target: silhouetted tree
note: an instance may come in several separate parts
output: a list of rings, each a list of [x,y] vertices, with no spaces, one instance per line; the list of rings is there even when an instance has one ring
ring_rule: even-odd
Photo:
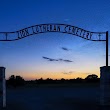
[[[97,75],[93,74],[92,75],[88,75],[85,79],[97,79],[99,77]]]
[[[14,75],[11,75],[8,80],[8,84],[14,87],[16,86],[16,79]]]
[[[41,79],[38,79],[37,83],[38,81],[38,85],[39,84],[45,83],[44,82],[43,78],[39,78]]]
[[[24,79],[20,76],[16,76],[16,86],[20,86],[24,85]]]
[[[53,83],[53,79],[49,78],[48,77],[45,81],[45,83],[49,83],[52,84]]]
[[[24,81],[25,82],[23,78],[21,76],[17,76],[11,75],[8,80],[7,82],[9,86],[10,85],[14,87],[20,86],[24,85]]]
[[[63,78],[62,77],[60,82],[63,83],[65,82],[65,79]]]
[[[84,79],[88,82],[98,82],[99,80],[98,76],[94,74],[90,74],[92,75],[89,75]]]
[[[79,77],[75,79],[76,81],[76,82],[80,83],[84,80],[83,79]]]
[[[78,77],[77,76],[76,80],[82,80],[82,78]]]

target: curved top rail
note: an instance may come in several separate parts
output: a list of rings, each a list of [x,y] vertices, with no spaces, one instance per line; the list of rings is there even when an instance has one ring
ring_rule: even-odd
[[[70,34],[81,37],[82,38],[87,40],[96,41],[106,41],[106,32],[94,32],[88,31],[84,29],[74,26],[66,24],[52,23],[48,23],[46,24],[40,24],[36,25],[21,29],[17,31],[11,32],[0,32],[0,41],[12,41],[19,40],[28,36],[30,36],[36,34],[42,33],[53,32],[65,33]]]

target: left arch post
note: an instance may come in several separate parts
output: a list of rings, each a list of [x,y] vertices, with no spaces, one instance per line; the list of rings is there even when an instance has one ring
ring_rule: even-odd
[[[5,74],[5,67],[0,67],[0,108],[1,108],[4,107],[2,108],[6,107],[6,87]]]

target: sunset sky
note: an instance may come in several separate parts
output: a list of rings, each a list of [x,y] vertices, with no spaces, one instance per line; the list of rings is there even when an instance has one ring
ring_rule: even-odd
[[[43,33],[24,38],[18,41],[8,42],[0,42],[0,66],[6,67],[6,79],[11,75],[19,75],[23,77],[23,78],[27,80],[43,78],[51,78],[56,79],[63,78],[67,79],[79,77],[85,78],[88,74],[96,74],[100,77],[100,67],[105,65],[105,42],[98,42],[90,41],[80,38],[80,37],[62,33]],[[7,32],[14,31],[30,26],[38,24],[55,23],[61,23],[68,24],[82,28],[91,31],[96,32],[101,31],[103,32],[110,31],[110,0],[0,0],[0,32]],[[57,61],[50,61],[42,57],[46,57],[54,59],[60,59],[69,60],[73,62]],[[109,45],[110,48],[110,42]]]

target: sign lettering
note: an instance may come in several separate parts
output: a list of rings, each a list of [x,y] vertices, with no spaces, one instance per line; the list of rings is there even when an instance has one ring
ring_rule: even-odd
[[[96,32],[92,32],[76,27],[71,25],[63,24],[56,24],[52,23],[54,24],[41,24],[29,27],[13,32],[8,32],[0,33],[1,36],[1,34],[5,36],[4,39],[1,39],[1,37],[0,37],[0,41],[12,41],[21,39],[31,35],[42,33],[53,32],[65,33],[75,35],[88,40],[95,41],[105,41],[106,39],[104,38],[105,32],[102,33],[98,32],[100,33]],[[8,36],[12,36],[10,35],[16,36],[12,38]]]

